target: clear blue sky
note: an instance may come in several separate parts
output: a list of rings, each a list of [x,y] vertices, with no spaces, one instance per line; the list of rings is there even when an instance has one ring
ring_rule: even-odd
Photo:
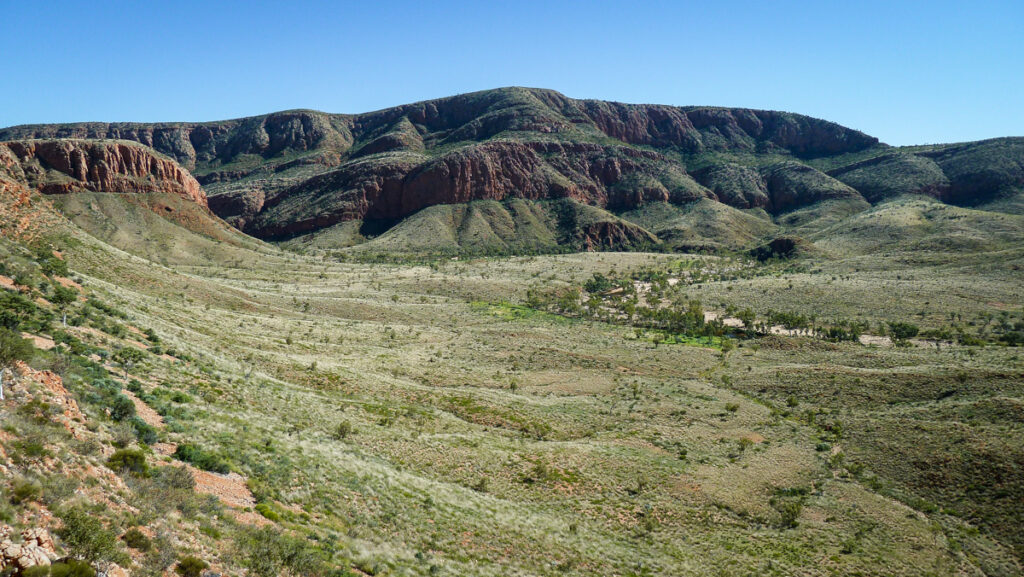
[[[552,88],[573,97],[683,105],[702,104],[786,110],[834,120],[897,144],[961,141],[1024,133],[1024,1],[899,1],[601,2],[504,2],[500,1],[316,2],[43,2],[0,0],[0,126],[43,122],[219,120],[292,108],[312,108],[332,112],[364,112],[407,102],[508,85]]]

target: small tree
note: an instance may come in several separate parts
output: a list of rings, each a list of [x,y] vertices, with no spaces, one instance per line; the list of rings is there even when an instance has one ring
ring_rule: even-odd
[[[62,312],[62,323],[65,328],[67,327],[67,310],[68,306],[76,301],[77,297],[77,292],[73,289],[65,287],[61,285],[55,285],[53,295],[48,299]]]
[[[894,341],[902,341],[916,336],[919,332],[919,328],[915,325],[904,322],[889,322],[889,331],[891,336]]]
[[[134,347],[128,346],[120,349],[113,355],[113,360],[123,367],[125,380],[128,378],[128,370],[133,366],[144,359],[145,355],[141,350]]]
[[[3,379],[5,371],[9,371],[11,366],[17,361],[28,361],[33,356],[34,348],[31,340],[22,338],[20,334],[10,329],[0,329],[0,400],[4,400],[4,383]]]
[[[63,525],[57,532],[72,556],[83,560],[92,563],[102,560],[113,560],[119,552],[117,537],[113,532],[109,531],[97,517],[89,512],[79,507],[63,510],[60,515]]]

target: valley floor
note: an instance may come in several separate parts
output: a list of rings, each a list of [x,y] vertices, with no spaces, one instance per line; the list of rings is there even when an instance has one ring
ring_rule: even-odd
[[[198,360],[188,364],[152,359],[143,370],[145,382],[187,391],[196,401],[169,439],[189,440],[229,457],[232,467],[250,479],[271,520],[334,547],[336,556],[371,574],[533,575],[878,574],[1017,574],[1022,547],[1019,467],[1022,463],[1021,357],[1014,348],[891,349],[782,336],[749,340],[730,353],[698,346],[653,345],[624,326],[541,314],[508,320],[472,303],[520,301],[529,285],[572,285],[598,272],[625,272],[670,264],[673,256],[611,253],[434,263],[429,266],[343,264],[279,253],[228,249],[212,263],[178,263],[164,267],[133,259],[112,260],[108,249],[83,246],[69,258],[86,283]],[[776,285],[833,286],[820,294],[841,301],[873,290],[879,273],[833,275],[821,272],[708,283],[689,292],[710,305],[753,302],[758,291],[776,293]],[[823,306],[816,292],[780,290],[773,306]],[[997,277],[986,299],[1020,294]],[[899,304],[910,315],[920,303]]]

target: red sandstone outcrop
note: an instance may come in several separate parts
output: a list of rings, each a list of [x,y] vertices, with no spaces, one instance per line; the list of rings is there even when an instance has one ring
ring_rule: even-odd
[[[61,194],[80,191],[131,193],[138,192],[164,192],[180,195],[203,206],[207,205],[206,195],[194,177],[174,161],[138,144],[120,141],[56,140],[28,140],[0,143],[0,160],[7,175],[23,182],[45,194]]]

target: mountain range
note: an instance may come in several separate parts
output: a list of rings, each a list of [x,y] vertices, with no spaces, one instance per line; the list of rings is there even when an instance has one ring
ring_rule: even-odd
[[[442,98],[356,115],[297,110],[226,121],[195,123],[86,123],[18,126],[0,130],[12,175],[49,195],[84,189],[99,191],[172,192],[207,205],[214,214],[250,236],[302,246],[369,252],[515,253],[559,250],[660,248],[675,250],[746,249],[783,234],[812,235],[889,200],[909,195],[926,196],[947,204],[1017,214],[1024,213],[1024,138],[1005,138],[958,144],[892,148],[859,131],[799,114],[734,108],[639,105],[569,98],[555,91],[513,87]],[[150,183],[126,188],[125,183]]]

